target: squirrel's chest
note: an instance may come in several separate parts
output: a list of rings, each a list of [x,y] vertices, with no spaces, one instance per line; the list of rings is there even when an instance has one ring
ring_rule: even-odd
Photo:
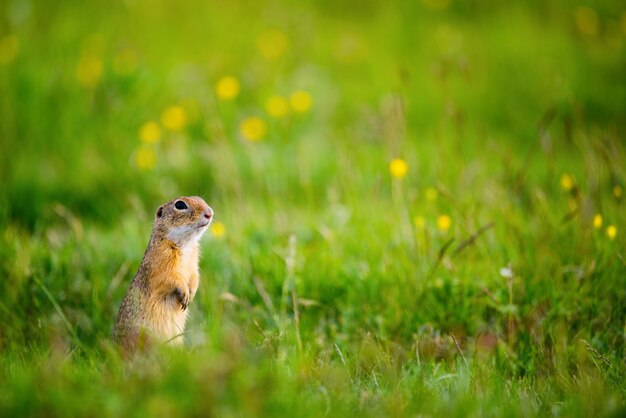
[[[197,250],[191,249],[188,250],[184,249],[181,252],[179,257],[175,266],[175,272],[183,278],[187,280],[198,273],[198,263],[199,259]]]

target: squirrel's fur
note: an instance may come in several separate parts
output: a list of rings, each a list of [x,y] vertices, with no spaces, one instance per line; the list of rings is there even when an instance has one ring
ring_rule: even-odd
[[[119,309],[113,333],[115,341],[127,351],[141,349],[154,342],[167,343],[173,345],[181,345],[183,341],[182,334],[185,328],[188,306],[195,296],[199,282],[198,264],[199,256],[199,239],[206,230],[213,217],[213,211],[201,197],[179,197],[164,204],[157,210],[150,240],[138,271],[132,281]]]

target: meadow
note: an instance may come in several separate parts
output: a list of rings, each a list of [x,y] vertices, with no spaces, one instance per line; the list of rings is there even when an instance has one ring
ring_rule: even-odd
[[[486,0],[354,1],[92,1],[88,2],[8,0],[0,4],[0,416],[428,417],[626,416],[626,210],[626,6],[620,1],[490,1]],[[201,285],[190,309],[184,350],[162,347],[130,361],[122,359],[110,339],[116,312],[146,248],[157,206],[180,195],[201,195],[215,211],[215,222],[202,240]]]

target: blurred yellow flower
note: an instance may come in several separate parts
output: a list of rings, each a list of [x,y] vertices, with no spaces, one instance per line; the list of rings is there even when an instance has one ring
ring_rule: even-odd
[[[88,54],[81,56],[76,69],[76,76],[80,85],[87,88],[94,88],[99,82],[103,72],[103,65],[101,59],[97,56]]]
[[[187,123],[187,114],[185,110],[182,106],[170,106],[163,111],[161,115],[161,122],[164,127],[170,130],[174,131],[178,131],[183,130]]]
[[[580,6],[575,9],[573,13],[574,15],[574,21],[579,31],[584,34],[593,37],[597,35],[599,27],[600,22],[597,14],[592,8]]]
[[[439,288],[443,288],[444,284],[444,283],[443,279],[442,279],[438,277],[438,278],[435,279],[433,285],[434,283],[434,287]]]
[[[139,134],[140,139],[142,143],[150,144],[155,143],[159,141],[161,137],[161,130],[159,126],[156,122],[151,121],[143,124],[140,129]]]
[[[432,9],[444,9],[448,8],[451,2],[451,0],[422,0],[423,4],[428,7]]]
[[[12,62],[16,57],[19,51],[19,39],[14,35],[9,35],[0,39],[0,64],[8,64]]]
[[[136,71],[137,67],[137,57],[134,51],[129,48],[125,48],[116,55],[113,60],[113,69],[116,74],[121,75],[127,75],[131,74]]]
[[[269,116],[276,118],[280,118],[286,116],[289,110],[289,106],[288,102],[284,97],[280,96],[272,96],[266,100],[265,105],[265,109]]]
[[[226,230],[224,224],[218,221],[216,221],[212,223],[210,230],[211,234],[216,238],[220,239],[224,237]]]
[[[257,142],[261,140],[265,136],[267,129],[266,124],[264,120],[258,117],[251,117],[244,119],[241,123],[240,128],[240,132],[243,137],[248,140],[252,142]]]
[[[593,219],[593,224],[594,228],[599,229],[601,228],[603,223],[603,219],[602,215],[598,214],[596,214]]]
[[[437,219],[437,226],[440,231],[445,232],[449,230],[452,222],[450,217],[449,216],[444,214],[445,215],[439,215]]]
[[[563,173],[561,176],[560,180],[560,184],[563,189],[568,191],[572,189],[574,186],[574,180],[573,176],[568,173]]]
[[[617,233],[617,227],[613,225],[609,225],[606,230],[607,236],[612,240],[616,237]]]
[[[256,44],[258,50],[263,57],[270,60],[276,59],[285,54],[289,46],[289,40],[285,33],[279,30],[267,30],[259,35]]]
[[[218,80],[215,87],[217,96],[220,99],[226,101],[232,100],[237,97],[240,91],[240,84],[238,79],[232,76],[224,76]]]
[[[426,223],[426,221],[424,217],[422,216],[416,216],[413,221],[414,221],[414,224],[417,229],[422,229],[425,227]]]
[[[622,196],[622,191],[623,193],[622,187],[618,185],[615,185],[613,189],[614,196],[618,198]]]
[[[135,158],[135,162],[138,168],[143,171],[152,169],[156,164],[156,155],[155,151],[151,148],[146,146],[142,146],[136,151]]]
[[[425,192],[425,196],[428,201],[434,201],[437,199],[438,195],[438,191],[436,188],[432,187],[428,187]]]
[[[295,112],[301,113],[305,113],[311,108],[312,104],[312,99],[311,95],[307,92],[302,90],[292,93],[289,100],[292,108]]]
[[[391,175],[395,178],[399,179],[403,179],[407,175],[408,171],[408,165],[405,160],[398,158],[391,160],[389,166],[389,170]]]

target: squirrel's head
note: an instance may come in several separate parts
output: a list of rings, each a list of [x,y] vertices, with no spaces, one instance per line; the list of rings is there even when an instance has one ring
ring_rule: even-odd
[[[202,198],[195,196],[188,197],[184,196],[170,201],[160,206],[156,211],[155,222],[153,230],[153,235],[167,239],[179,246],[183,246],[188,243],[197,241],[206,230],[213,218],[213,211]]]

